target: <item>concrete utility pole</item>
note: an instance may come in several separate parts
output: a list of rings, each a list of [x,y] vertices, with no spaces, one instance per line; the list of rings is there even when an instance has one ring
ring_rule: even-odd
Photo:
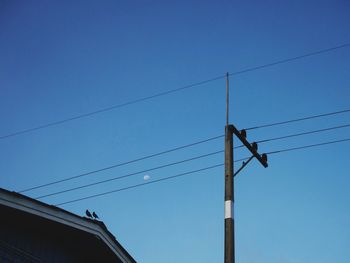
[[[254,157],[258,159],[261,164],[265,167],[268,167],[267,160],[267,155],[265,154],[260,155],[257,151],[259,146],[254,141],[251,145],[246,139],[246,130],[238,131],[234,125],[229,125],[229,75],[230,74],[226,73],[226,115],[225,138],[225,207],[225,220],[224,224],[225,230],[224,259],[224,263],[235,263],[235,245],[234,222],[234,176],[238,174]],[[234,174],[233,141],[233,134],[235,134],[238,138],[246,147],[250,151],[252,155],[245,163],[244,161],[242,165]]]

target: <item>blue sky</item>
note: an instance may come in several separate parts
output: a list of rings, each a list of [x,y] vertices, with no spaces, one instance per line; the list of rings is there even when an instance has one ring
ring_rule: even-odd
[[[12,1],[1,0],[0,8],[0,136],[112,106],[238,71],[350,42],[350,4],[347,0],[319,1]],[[348,226],[350,210],[348,142],[269,156],[269,168],[265,169],[255,160],[235,180],[236,258],[239,263],[345,262],[349,257],[350,232]],[[225,80],[221,79],[209,83],[81,119],[0,140],[0,186],[15,191],[65,178],[222,134],[225,123]],[[110,230],[138,262],[152,263],[165,262],[223,262],[223,167],[209,171],[61,206],[82,216],[87,208],[98,213]],[[239,128],[243,128],[349,108],[350,51],[348,47],[283,64],[230,77],[230,120]],[[26,193],[33,197],[142,170],[223,149],[223,140],[219,139],[157,157]],[[153,180],[222,163],[223,154],[205,158],[88,188],[42,199],[51,205],[86,196],[145,182],[143,178],[146,174]],[[249,131],[247,138],[251,141],[346,124],[350,121],[349,113],[280,126]],[[261,144],[259,149],[265,152],[334,140],[349,138],[349,127],[327,132]],[[238,148],[234,158],[246,157],[249,153]]]

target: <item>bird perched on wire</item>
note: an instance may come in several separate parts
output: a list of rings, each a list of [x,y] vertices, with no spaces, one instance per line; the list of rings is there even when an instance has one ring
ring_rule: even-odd
[[[92,215],[95,219],[99,219],[98,215],[94,212],[93,211]]]
[[[85,213],[87,217],[92,218],[93,218],[89,210],[85,210],[87,211]]]

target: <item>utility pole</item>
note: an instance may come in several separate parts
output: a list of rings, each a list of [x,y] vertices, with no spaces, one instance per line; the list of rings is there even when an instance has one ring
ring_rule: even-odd
[[[266,168],[268,166],[267,161],[267,155],[265,154],[260,155],[257,151],[258,147],[257,142],[249,143],[246,139],[246,131],[244,130],[238,131],[235,126],[229,124],[229,73],[226,73],[226,115],[225,138],[225,205],[224,203],[225,211],[224,227],[225,229],[224,236],[225,234],[224,249],[224,263],[235,263],[235,244],[234,221],[234,176],[238,174],[254,157]],[[237,135],[236,136],[251,153],[252,155],[245,163],[244,161],[242,165],[234,174],[233,139],[233,134]]]
[[[229,75],[230,74],[226,73],[226,115],[225,138],[225,205],[224,203],[225,211],[225,217],[224,221],[225,235],[224,253],[225,263],[234,263],[235,261],[234,228],[234,218],[233,214],[234,210],[234,186],[233,173],[234,169],[233,164],[233,137],[232,128],[229,124]]]

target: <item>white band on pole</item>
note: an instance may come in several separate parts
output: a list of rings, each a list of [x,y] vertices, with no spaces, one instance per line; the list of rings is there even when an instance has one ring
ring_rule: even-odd
[[[225,219],[232,218],[234,218],[234,214],[233,203],[231,200],[227,200],[226,202],[225,200]]]

